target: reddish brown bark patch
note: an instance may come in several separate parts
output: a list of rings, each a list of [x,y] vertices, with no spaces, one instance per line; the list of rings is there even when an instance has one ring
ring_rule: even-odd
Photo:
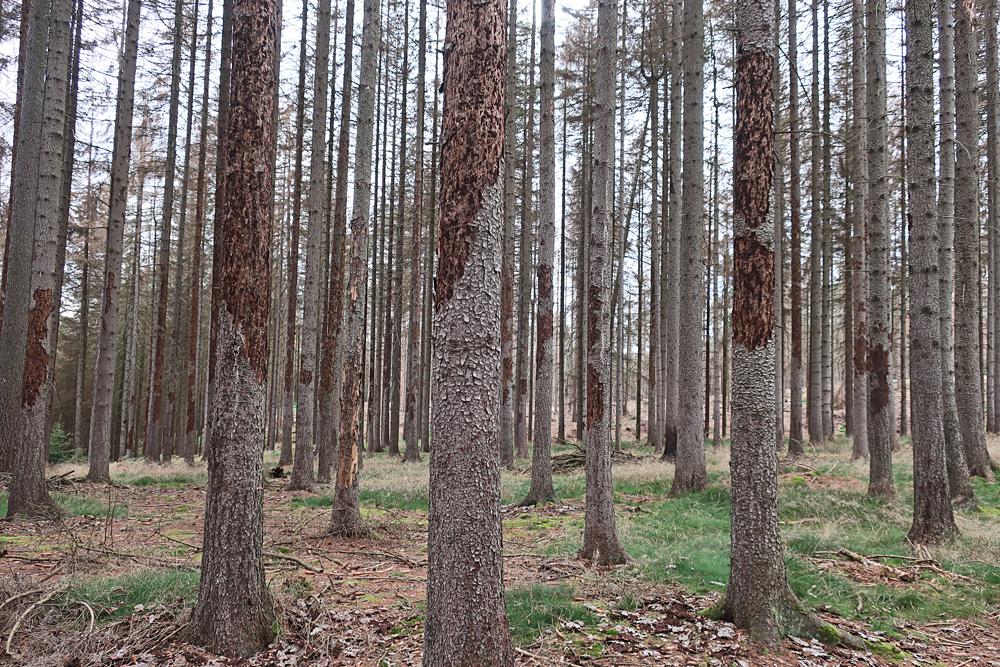
[[[107,271],[105,277],[104,284],[105,284],[102,314],[107,315],[111,306],[111,293],[116,288],[117,276],[116,272]]]
[[[474,221],[480,210],[484,191],[498,181],[502,162],[504,135],[504,93],[506,70],[505,18],[507,5],[501,0],[485,0],[477,3],[466,3],[449,12],[445,56],[445,99],[442,132],[444,139],[441,150],[441,216],[438,247],[439,262],[434,295],[435,309],[439,308],[452,297],[454,286],[463,275],[474,231]],[[454,104],[456,100],[464,101],[461,107]]]
[[[889,359],[888,350],[879,344],[869,346],[868,352],[867,367],[870,374],[870,385],[871,389],[869,403],[876,414],[888,405],[889,397],[889,387],[888,383],[889,371]]]
[[[742,219],[745,227],[742,234],[734,239],[734,278],[733,335],[736,342],[750,351],[767,345],[774,328],[773,307],[774,261],[772,250],[758,240],[754,231],[770,224],[769,216],[773,175],[773,93],[772,89],[773,57],[766,51],[754,51],[740,56],[736,74],[737,116],[735,132],[735,158],[734,213]]]
[[[28,326],[25,363],[22,390],[22,407],[29,407],[33,406],[43,383],[47,380],[48,373],[49,355],[45,346],[45,342],[48,336],[48,319],[53,309],[52,289],[36,289],[33,295],[33,305],[28,316]]]
[[[603,301],[601,285],[591,285],[588,294],[588,348],[586,404],[586,426],[589,428],[603,420],[605,412],[603,382],[597,366],[589,361],[589,350],[595,346],[600,339],[599,335],[602,322]]]
[[[734,279],[733,332],[734,340],[748,350],[758,349],[766,345],[772,333],[774,325],[773,310],[773,291],[774,273],[773,252],[752,237],[739,237],[734,240]]]

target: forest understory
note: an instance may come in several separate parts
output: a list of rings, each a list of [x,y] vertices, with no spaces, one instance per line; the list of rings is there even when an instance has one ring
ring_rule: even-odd
[[[850,461],[850,443],[842,437],[780,467],[780,516],[790,583],[798,598],[837,628],[865,639],[869,650],[859,651],[812,639],[789,637],[779,649],[767,652],[731,624],[711,619],[710,609],[725,589],[729,571],[729,490],[728,445],[708,450],[709,488],[680,498],[669,497],[673,466],[659,461],[649,448],[628,443],[615,466],[615,498],[621,535],[631,563],[611,569],[589,567],[575,558],[583,525],[585,480],[572,443],[558,443],[553,451],[558,502],[537,509],[516,507],[531,482],[523,461],[503,475],[504,562],[508,612],[519,665],[996,665],[1000,647],[1000,485],[975,480],[978,508],[956,511],[961,538],[942,547],[913,550],[906,540],[913,491],[908,438],[893,458],[899,497],[888,503],[866,497],[867,463]],[[264,509],[266,578],[279,610],[279,635],[270,648],[248,661],[221,658],[179,639],[197,592],[206,482],[205,465],[153,465],[134,460],[112,464],[113,486],[84,483],[85,464],[63,464],[49,469],[49,485],[64,514],[60,521],[4,523],[0,529],[0,635],[7,665],[415,665],[421,663],[427,558],[428,462],[404,464],[382,454],[366,458],[361,483],[362,512],[374,532],[370,539],[335,539],[326,534],[333,488],[320,485],[311,492],[288,492],[285,479],[274,479],[276,456],[268,451]],[[990,438],[993,457],[1000,456],[1000,438]]]

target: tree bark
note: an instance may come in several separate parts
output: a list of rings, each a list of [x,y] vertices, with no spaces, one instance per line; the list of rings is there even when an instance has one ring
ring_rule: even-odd
[[[591,225],[589,241],[589,259],[587,289],[587,321],[586,468],[586,497],[583,544],[579,554],[582,559],[604,565],[625,563],[627,556],[619,540],[615,523],[610,446],[610,378],[608,359],[608,340],[610,316],[607,262],[610,209],[611,166],[614,156],[615,70],[617,66],[617,0],[599,0],[597,22],[595,120],[595,143],[592,161],[594,183]]]
[[[911,237],[909,273],[912,299],[910,339],[911,349],[911,385],[915,404],[922,407],[914,414],[913,432],[914,509],[913,522],[908,537],[913,543],[935,543],[957,535],[949,494],[941,395],[942,389],[940,323],[938,312],[940,301],[940,283],[937,276],[940,226],[936,220],[933,118],[933,42],[932,31],[934,8],[932,0],[905,0],[905,24],[908,43],[905,57],[908,182]]]
[[[891,303],[889,283],[889,258],[891,243],[888,225],[886,71],[886,7],[885,0],[866,0],[867,148],[869,198],[867,205],[867,238],[868,292],[867,311],[868,337],[867,341],[868,401],[868,440],[870,455],[869,495],[891,499],[895,494],[892,472],[891,441],[892,425],[890,403],[893,399],[889,375],[891,339]]]
[[[504,666],[515,664],[504,604],[498,424],[500,369],[500,279],[504,164],[505,0],[490,0],[481,3],[451,2],[447,7],[444,89],[443,136],[448,137],[441,147],[441,220],[438,247],[439,264],[434,300],[434,345],[432,426],[435,440],[431,453],[427,605],[423,660],[429,666],[486,664]]]
[[[267,328],[270,300],[267,290],[254,289],[257,284],[270,284],[271,213],[275,159],[275,83],[279,17],[277,0],[234,0],[232,84],[226,144],[225,198],[220,225],[227,241],[213,260],[220,277],[216,327],[218,348],[212,441],[208,454],[208,472],[201,585],[188,631],[191,638],[215,652],[235,656],[249,656],[263,649],[274,637],[275,612],[265,579],[263,565],[263,460],[261,449],[264,425],[263,406],[268,354]]]
[[[789,166],[790,182],[789,189],[790,227],[790,307],[791,329],[790,386],[790,419],[788,456],[793,457],[804,454],[802,402],[803,365],[802,334],[801,204],[801,167],[799,153],[799,83],[797,61],[798,46],[797,27],[797,0],[788,0],[789,113],[789,141],[790,161]]]

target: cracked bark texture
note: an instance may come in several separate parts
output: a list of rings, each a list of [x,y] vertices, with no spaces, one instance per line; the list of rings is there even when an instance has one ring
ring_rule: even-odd
[[[353,208],[350,224],[351,240],[347,259],[349,272],[344,330],[343,383],[341,389],[340,420],[335,495],[329,528],[331,533],[347,537],[365,535],[368,529],[360,514],[358,478],[362,441],[362,413],[364,406],[364,359],[365,307],[368,287],[367,274],[369,231],[372,191],[372,140],[375,118],[376,81],[378,74],[378,48],[382,31],[379,0],[364,0],[356,135],[352,203]]]
[[[535,505],[555,501],[551,460],[551,428],[553,373],[553,274],[555,235],[555,153],[554,122],[555,46],[554,39],[555,21],[554,0],[542,0],[542,14],[540,30],[540,136],[539,169],[540,183],[537,270],[535,393],[534,397],[535,413],[532,453],[532,480],[530,489],[522,504]]]
[[[894,429],[891,419],[892,394],[889,375],[890,358],[891,298],[889,284],[889,255],[891,247],[888,219],[886,73],[886,0],[866,0],[867,150],[869,196],[867,209],[868,319],[867,358],[866,367],[868,374],[868,440],[870,456],[869,496],[894,498],[895,492],[892,470],[891,434]]]
[[[212,441],[209,452],[201,584],[188,631],[190,638],[218,653],[237,656],[253,655],[269,644],[274,635],[275,613],[265,580],[262,560],[263,538],[263,460],[261,446],[264,429],[264,404],[268,354],[267,328],[270,297],[259,285],[270,284],[271,211],[275,160],[275,83],[279,17],[277,0],[234,0],[232,82],[226,144],[225,194],[220,225],[227,241],[213,259],[219,275],[219,304],[216,312],[217,354]]]
[[[976,0],[956,0],[955,54],[956,97],[970,102],[963,103],[957,111],[955,182],[955,390],[960,434],[970,473],[992,480],[992,462],[986,446],[980,367],[980,283],[979,156],[978,54],[979,44],[976,29]]]
[[[611,168],[614,158],[615,71],[617,64],[617,0],[598,0],[596,63],[596,93],[594,97],[595,143],[592,160],[593,194],[587,287],[586,411],[585,415],[586,477],[586,493],[583,544],[579,554],[582,559],[604,565],[624,563],[628,558],[618,538],[614,515],[610,441],[610,389],[609,350],[610,300],[608,254],[608,234],[611,204]]]
[[[433,667],[449,665],[514,665],[514,658],[504,601],[498,427],[500,400],[500,283],[504,164],[504,97],[506,66],[505,29],[507,15],[504,0],[452,0],[448,3],[444,58],[444,106],[442,126],[439,255],[433,314],[432,427],[434,435],[430,466],[427,609],[424,639],[424,664]]]
[[[938,0],[939,87],[940,105],[939,120],[940,150],[941,156],[937,184],[937,204],[936,213],[939,230],[939,328],[940,332],[943,415],[943,422],[950,493],[955,502],[964,502],[974,499],[963,448],[957,413],[954,336],[954,286],[955,264],[954,248],[955,178],[955,98],[954,18],[951,0]]]
[[[812,629],[812,618],[802,613],[788,585],[778,521],[777,453],[773,440],[775,416],[774,313],[772,305],[774,273],[774,227],[770,223],[774,158],[773,95],[773,9],[771,1],[740,0],[736,6],[736,97],[733,272],[733,410],[731,466],[732,477],[731,572],[723,604],[723,614],[759,641],[775,645],[789,632]]]
[[[905,0],[905,24],[908,43],[905,57],[908,194],[910,221],[909,271],[911,292],[910,371],[914,404],[921,407],[913,413],[913,446],[914,502],[913,523],[907,537],[914,543],[933,543],[957,535],[949,493],[943,422],[940,323],[938,316],[940,301],[938,265],[940,227],[936,219],[934,147],[933,86],[933,32],[934,0]]]
[[[676,414],[677,434],[676,467],[670,494],[677,495],[703,489],[707,485],[701,400],[704,390],[702,343],[704,315],[702,300],[705,291],[704,242],[705,237],[704,212],[704,107],[703,99],[704,31],[704,13],[701,0],[684,0],[683,78],[684,107],[683,116],[683,196],[679,255],[681,288],[684,292],[678,303],[678,319],[677,410]]]
[[[63,184],[63,153],[66,134],[67,85],[72,1],[31,2],[26,38],[26,54],[33,60],[25,66],[19,137],[14,168],[15,192],[10,228],[10,253],[2,338],[4,350],[4,419],[0,440],[9,444],[13,475],[9,487],[7,517],[52,515],[58,511],[46,488],[45,473],[50,399],[53,389],[49,374],[53,343],[51,339],[61,195]]]
[[[866,237],[865,233],[867,192],[866,125],[866,61],[864,25],[864,0],[852,0],[852,59],[851,63],[852,101],[851,139],[848,147],[852,184],[851,188],[852,204],[851,228],[852,246],[851,282],[853,306],[853,354],[848,363],[848,372],[853,374],[852,459],[868,458],[869,454],[867,425],[868,387],[866,364],[867,340],[867,302]]]
[[[129,0],[126,12],[126,31],[121,64],[118,75],[118,89],[111,171],[110,197],[103,280],[101,315],[94,374],[92,411],[88,447],[90,463],[87,478],[94,482],[110,482],[109,460],[115,364],[117,356],[119,313],[119,297],[122,268],[123,243],[131,151],[134,102],[134,90],[137,62],[140,4],[139,0]]]
[[[315,424],[316,391],[319,369],[317,350],[319,334],[319,304],[323,257],[323,235],[325,223],[326,195],[326,171],[325,154],[330,42],[330,25],[331,19],[330,0],[318,0],[317,17],[310,159],[306,252],[303,295],[303,314],[299,355],[299,371],[295,434],[294,464],[288,486],[290,490],[310,489],[315,481],[313,468]]]

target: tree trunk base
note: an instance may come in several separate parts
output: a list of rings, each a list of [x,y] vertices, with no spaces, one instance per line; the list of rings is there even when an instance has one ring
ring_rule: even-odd
[[[748,633],[753,641],[770,646],[778,645],[786,636],[802,636],[814,638],[830,646],[845,646],[860,650],[870,648],[864,640],[848,632],[839,629],[824,621],[816,615],[805,610],[790,590],[785,590],[768,604],[760,605],[751,600],[734,601],[728,593],[714,608],[705,613],[730,622]]]
[[[707,474],[704,468],[699,471],[691,471],[687,473],[677,470],[675,474],[669,494],[670,497],[677,498],[692,492],[701,491],[707,487]]]
[[[628,556],[615,535],[610,538],[601,539],[585,537],[584,544],[578,553],[577,558],[591,564],[604,567],[628,563]]]
[[[888,501],[894,500],[896,494],[896,490],[891,480],[874,480],[869,483],[867,494],[870,498],[882,499]]]
[[[517,503],[516,507],[542,506],[546,504],[551,504],[557,502],[557,497],[550,483],[549,488],[537,490],[533,487],[524,499]]]

